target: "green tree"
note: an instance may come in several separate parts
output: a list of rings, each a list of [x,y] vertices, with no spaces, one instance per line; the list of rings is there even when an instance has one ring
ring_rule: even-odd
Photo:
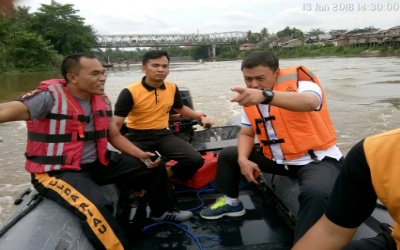
[[[247,33],[247,41],[248,43],[252,43],[254,44],[260,42],[262,39],[262,37],[260,33],[258,33],[254,32],[254,33],[249,30]]]
[[[304,35],[302,31],[298,29],[294,28],[296,27],[290,28],[288,25],[286,28],[276,33],[277,36],[280,37],[289,37],[295,39],[299,39],[304,38]]]
[[[331,30],[328,32],[332,35],[339,35],[344,33],[348,31],[344,29],[333,29],[335,30]]]
[[[168,53],[170,56],[175,57],[179,57],[188,56],[189,54],[187,50],[178,46],[172,46],[170,47],[169,47],[165,49]]]
[[[351,30],[356,33],[361,33],[374,32],[379,30],[379,29],[372,26],[368,26],[370,27],[360,28],[358,28]]]
[[[12,15],[11,19],[13,24],[12,25],[14,30],[25,31],[27,31],[31,30],[32,22],[33,15],[29,13],[30,7],[24,6],[17,6],[12,13]]]
[[[190,47],[188,52],[191,57],[195,60],[203,59],[208,59],[208,47],[206,46],[192,46],[194,47]]]
[[[10,59],[13,63],[15,69],[22,72],[27,71],[43,71],[50,70],[54,69],[56,64],[61,60],[60,56],[59,56],[50,44],[34,33],[30,32],[22,31],[17,31],[15,35],[8,38],[7,44],[11,44],[10,45],[7,50],[7,59]]]
[[[267,28],[263,28],[260,33],[261,40],[265,41],[265,39],[266,41],[269,35],[268,30]]]
[[[30,71],[38,71],[53,70],[57,64],[61,59],[50,43],[46,41],[35,33],[31,31],[33,15],[29,13],[29,7],[22,6],[18,6],[5,13],[0,14],[0,73],[11,71],[17,71],[21,72]]]
[[[315,29],[311,29],[307,34],[307,36],[311,37],[315,36],[318,37],[320,35],[325,34],[325,31],[323,29],[319,28]]]
[[[7,59],[7,51],[5,46],[4,43],[0,43],[0,74],[7,71],[11,66],[10,62]]]
[[[69,4],[62,5],[54,1],[49,5],[42,4],[38,12],[34,13],[32,28],[34,32],[50,42],[59,53],[63,55],[74,53],[90,52],[91,50],[97,43],[94,30],[92,26],[83,24],[85,19],[75,14],[79,11],[73,9],[73,5]]]
[[[220,47],[217,51],[217,59],[224,60],[238,59],[239,55],[240,55],[239,46],[240,45],[232,45],[230,46],[224,46]]]

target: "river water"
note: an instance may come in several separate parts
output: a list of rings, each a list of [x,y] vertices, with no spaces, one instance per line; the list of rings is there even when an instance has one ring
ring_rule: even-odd
[[[338,135],[338,145],[345,155],[352,145],[364,137],[399,127],[400,123],[400,57],[341,58],[330,57],[328,58],[309,58],[281,60],[281,67],[296,65],[304,65],[317,75],[325,90],[327,99],[328,107]],[[198,111],[206,113],[218,125],[223,125],[233,116],[240,114],[240,107],[235,103],[230,103],[229,99],[234,95],[229,89],[234,86],[244,86],[240,69],[240,61],[229,61],[225,62],[206,62],[201,64],[196,62],[172,63],[170,74],[167,80],[175,82],[179,87],[188,87],[193,98],[194,108]],[[24,159],[23,154],[25,150],[26,131],[24,122],[0,123],[0,154],[0,226],[14,209],[13,200],[24,190],[30,186],[30,176],[24,169]],[[42,73],[38,74],[10,75],[0,75],[0,102],[11,100],[23,92],[35,88],[42,79],[57,77],[58,73]],[[108,69],[106,91],[113,103],[114,103],[121,89],[131,83],[141,79],[140,65],[124,65]]]

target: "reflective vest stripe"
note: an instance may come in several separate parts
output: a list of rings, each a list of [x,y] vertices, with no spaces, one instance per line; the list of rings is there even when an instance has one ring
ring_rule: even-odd
[[[262,143],[263,147],[270,147],[271,154],[274,159],[284,159],[284,155],[283,150],[280,143],[272,144],[269,145],[267,144]],[[264,125],[266,129],[267,135],[268,140],[275,140],[280,139],[276,137],[276,132],[274,128],[272,123],[272,119],[268,119],[265,123]],[[260,117],[264,117],[263,116],[258,106],[257,105],[257,109],[260,115]],[[268,111],[266,115],[268,117],[270,116],[269,111],[270,113],[270,107],[268,104]]]
[[[96,144],[98,160],[104,165],[108,166],[108,160],[106,156],[108,140],[107,139],[108,130],[112,115],[111,104],[106,95],[102,96],[93,96],[91,99],[91,112],[93,113],[94,125],[94,131],[85,131],[86,127],[86,123],[90,122],[89,116],[84,116],[84,112],[79,102],[68,92],[65,81],[58,79],[53,79],[40,82],[39,90],[50,92],[53,98],[53,102],[48,115],[35,121],[27,121],[28,134],[25,169],[32,173],[41,173],[59,170],[81,170],[82,152],[86,140],[95,140]],[[84,132],[84,138],[78,137],[78,134]],[[81,121],[81,127],[78,126]]]
[[[66,115],[67,115],[68,105],[66,97],[66,93],[64,93],[64,89],[63,89],[62,85],[56,85],[59,95],[57,96],[61,97],[61,106],[62,104],[61,111],[60,113]],[[66,125],[67,121],[65,120],[60,120],[62,121],[58,121],[59,125],[59,129],[58,134],[65,134],[66,132]],[[62,155],[64,148],[65,143],[58,143],[58,148],[56,156],[57,155]],[[61,165],[57,165],[56,167],[55,165],[55,170],[60,170]]]
[[[295,112],[287,110],[271,105],[268,106],[268,110],[264,109],[262,110],[267,117],[263,117],[259,108],[266,108],[265,105],[261,105],[246,107],[244,109],[253,129],[257,134],[258,140],[263,147],[263,152],[266,158],[273,160],[293,160],[308,154],[310,150],[318,151],[319,150],[325,150],[336,144],[336,134],[327,109],[325,99],[322,88],[317,78],[313,74],[309,73],[308,69],[302,66],[296,66],[280,70],[277,80],[278,84],[274,84],[273,91],[294,92],[298,92],[298,80],[312,81],[321,87],[322,93],[322,102],[320,110],[312,112]],[[259,119],[264,119],[266,122],[257,123]],[[272,144],[261,142],[269,140]],[[265,120],[270,117],[274,119]],[[313,130],[316,132],[309,132]]]
[[[59,103],[58,96],[53,97],[55,98],[54,105],[51,111],[53,113],[58,113],[59,105]],[[56,122],[58,122],[54,120],[50,120],[49,133],[50,134],[55,134]],[[47,156],[53,156],[53,153],[55,144],[53,143],[48,143],[47,150]],[[44,167],[45,171],[47,172],[51,170],[51,166],[53,165],[46,164]],[[52,91],[56,91],[55,90],[54,86],[50,85],[48,88]]]
[[[54,105],[51,111],[53,113],[59,113],[67,116],[67,101],[65,97],[65,94],[62,88],[62,85],[49,85],[48,87],[50,91],[52,91],[58,95],[53,95],[54,99],[55,97]],[[66,128],[66,120],[55,120],[51,119],[50,121],[49,134],[65,134]],[[48,143],[47,156],[62,155],[64,147],[64,142],[59,142],[61,143],[57,143],[57,149],[55,149],[55,143]],[[52,166],[54,166],[53,170],[60,170],[61,165],[56,165],[46,164],[44,168],[46,172],[50,171]],[[61,107],[59,107],[60,101],[61,97]],[[58,131],[57,130],[57,125],[59,126]],[[57,150],[57,152],[54,151]]]
[[[277,84],[283,82],[290,80],[298,80],[298,75],[296,74],[287,74],[289,75],[285,75],[277,77],[276,82]]]

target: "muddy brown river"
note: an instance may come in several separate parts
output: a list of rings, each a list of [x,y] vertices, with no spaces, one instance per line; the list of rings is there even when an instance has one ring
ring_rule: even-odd
[[[317,75],[325,90],[330,113],[338,135],[338,145],[345,155],[352,146],[363,137],[400,127],[400,57],[340,58],[330,57],[328,58],[309,58],[281,60],[281,67],[303,64]],[[229,89],[234,86],[244,86],[240,69],[240,61],[228,61],[226,62],[209,62],[201,63],[193,62],[171,63],[171,70],[168,80],[174,82],[181,87],[188,87],[193,98],[195,110],[206,113],[218,125],[223,125],[233,116],[240,114],[240,107],[235,103],[228,102],[234,94]],[[24,159],[23,154],[25,150],[26,131],[24,121],[0,124],[0,154],[0,226],[14,209],[13,200],[24,190],[30,186],[30,176],[24,169]],[[38,74],[10,75],[0,75],[0,102],[11,100],[23,92],[36,87],[40,80],[56,77],[58,73],[42,73]],[[106,85],[106,92],[114,103],[122,87],[138,80],[143,76],[139,65],[116,66],[108,71],[108,79]]]

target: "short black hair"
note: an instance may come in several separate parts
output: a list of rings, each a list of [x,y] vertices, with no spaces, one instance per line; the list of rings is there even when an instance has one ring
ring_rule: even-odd
[[[68,82],[67,75],[69,73],[75,71],[75,73],[79,72],[80,68],[80,59],[82,58],[97,59],[95,55],[84,53],[76,53],[78,54],[73,54],[66,56],[63,60],[61,64],[61,73],[66,82]]]
[[[243,68],[251,68],[249,69],[259,66],[265,66],[269,68],[273,71],[276,71],[279,67],[279,61],[278,57],[274,54],[270,52],[260,51],[254,51],[256,52],[252,52],[243,59],[241,66],[241,70],[243,70]]]
[[[170,58],[167,52],[163,50],[152,50],[145,53],[142,58],[142,65],[144,65],[151,59],[156,59],[160,58],[164,56],[168,59],[168,63],[170,62]]]

